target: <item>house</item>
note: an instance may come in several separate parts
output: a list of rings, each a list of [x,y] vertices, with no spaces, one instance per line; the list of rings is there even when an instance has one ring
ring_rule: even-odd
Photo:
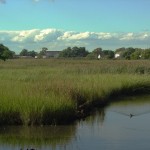
[[[60,55],[58,54],[62,51],[46,51],[45,56],[46,54],[46,58],[52,57],[56,58]]]
[[[118,54],[117,52],[115,55],[115,58],[119,58],[120,56],[119,52]]]

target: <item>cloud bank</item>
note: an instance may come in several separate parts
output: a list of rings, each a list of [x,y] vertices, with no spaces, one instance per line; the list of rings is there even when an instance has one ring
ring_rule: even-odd
[[[89,51],[93,50],[94,48],[101,47],[104,49],[109,49],[113,50],[120,47],[128,47],[132,46],[133,47],[137,47],[146,48],[150,46],[148,44],[150,40],[150,32],[146,32],[132,33],[133,32],[127,33],[119,33],[99,32],[83,32],[67,31],[49,28],[47,29],[42,29],[44,30],[36,29],[29,30],[13,31],[0,31],[0,43],[2,43],[9,47],[12,50],[16,52],[20,51],[24,48],[31,50],[40,51],[42,47],[46,47],[50,50],[62,50],[67,47],[70,46],[70,47],[77,46],[82,46],[86,47]]]

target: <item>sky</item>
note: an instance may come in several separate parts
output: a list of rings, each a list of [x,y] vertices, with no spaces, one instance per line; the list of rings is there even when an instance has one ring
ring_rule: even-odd
[[[78,46],[79,47],[86,47],[87,50],[91,51],[99,46],[103,49],[115,50],[117,48],[123,47],[127,47],[150,48],[150,17],[149,12],[150,0],[0,0],[0,42],[11,49],[17,53],[24,49],[39,51],[44,47],[46,47],[50,50],[62,50],[68,47]]]

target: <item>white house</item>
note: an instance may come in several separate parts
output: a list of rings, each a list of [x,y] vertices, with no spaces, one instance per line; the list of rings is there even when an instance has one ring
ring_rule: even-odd
[[[120,56],[120,54],[116,53],[115,56],[115,58],[119,58]]]

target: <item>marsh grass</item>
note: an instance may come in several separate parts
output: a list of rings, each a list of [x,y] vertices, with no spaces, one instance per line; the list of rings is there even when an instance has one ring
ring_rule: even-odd
[[[93,107],[104,104],[116,97],[120,95],[126,95],[144,92],[150,93],[150,61],[119,61],[115,60],[111,61],[98,61],[76,60],[47,59],[46,60],[42,59],[37,60],[33,59],[26,60],[22,59],[16,60],[9,60],[5,62],[0,61],[0,125],[11,125],[15,124],[28,125],[65,124],[71,122],[77,118],[84,117],[90,112]]]

